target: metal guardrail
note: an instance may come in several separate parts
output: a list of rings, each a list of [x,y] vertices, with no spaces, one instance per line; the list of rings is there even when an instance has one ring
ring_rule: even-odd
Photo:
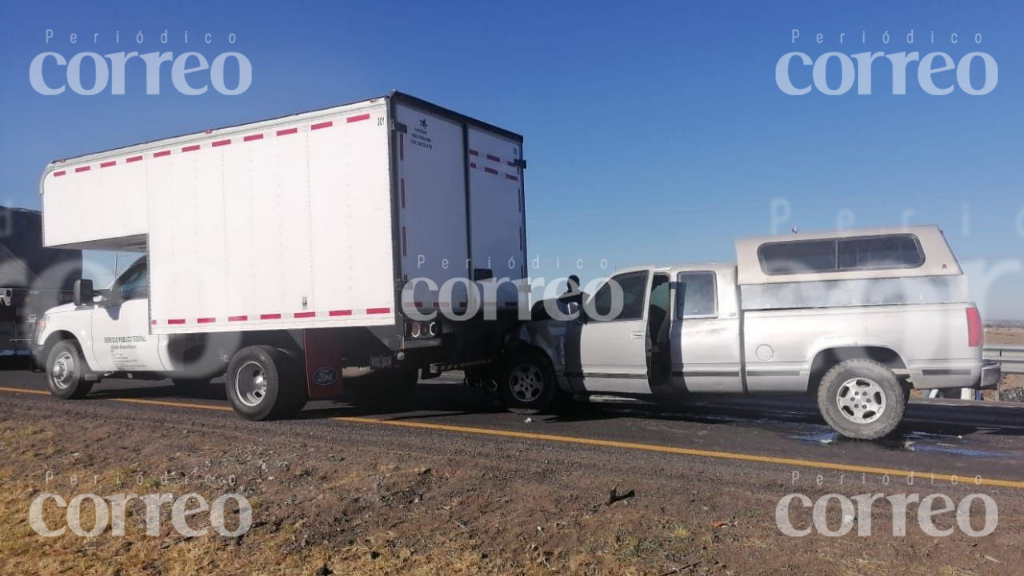
[[[983,358],[1000,362],[1003,374],[1024,374],[1024,346],[1016,345],[986,345],[983,349]]]

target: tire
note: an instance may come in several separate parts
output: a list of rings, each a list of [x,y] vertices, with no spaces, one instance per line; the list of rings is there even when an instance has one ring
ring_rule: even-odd
[[[58,342],[51,350],[47,358],[46,367],[46,377],[48,389],[52,395],[64,399],[80,399],[86,397],[92,387],[93,383],[85,380],[88,369],[77,341],[69,339]]]
[[[540,352],[529,350],[513,355],[502,370],[498,385],[499,392],[503,403],[510,412],[522,414],[538,414],[550,408],[558,395],[559,388],[547,358]]]
[[[839,363],[825,374],[818,389],[818,404],[822,415],[831,428],[844,437],[859,440],[875,440],[883,438],[894,432],[902,421],[906,407],[906,395],[895,374],[885,365],[869,359],[854,359]]]
[[[257,345],[241,349],[233,356],[225,376],[225,388],[226,394],[235,412],[249,420],[259,421],[284,417],[294,412],[305,403],[305,388],[299,364],[284,351],[270,346]]]

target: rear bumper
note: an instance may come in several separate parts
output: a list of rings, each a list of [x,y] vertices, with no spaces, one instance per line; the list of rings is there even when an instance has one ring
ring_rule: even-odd
[[[982,363],[981,375],[978,387],[984,389],[997,388],[1002,378],[1001,367],[996,361],[987,360]]]

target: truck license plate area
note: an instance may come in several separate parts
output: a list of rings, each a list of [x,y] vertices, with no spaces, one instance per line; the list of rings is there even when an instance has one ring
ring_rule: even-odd
[[[372,370],[389,369],[392,367],[392,356],[388,355],[382,355],[380,356],[371,356],[370,361],[370,366]]]

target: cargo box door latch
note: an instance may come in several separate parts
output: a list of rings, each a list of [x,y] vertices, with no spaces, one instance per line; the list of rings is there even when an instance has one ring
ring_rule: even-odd
[[[391,130],[403,134],[407,133],[407,126],[404,124],[397,121],[393,119],[391,121]]]

